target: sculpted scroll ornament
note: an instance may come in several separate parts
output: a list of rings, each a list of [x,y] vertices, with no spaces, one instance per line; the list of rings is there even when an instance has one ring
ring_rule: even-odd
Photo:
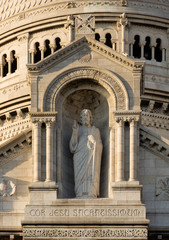
[[[16,190],[16,185],[10,180],[4,179],[0,179],[0,196],[7,197],[5,196],[10,196],[14,195],[14,194]]]
[[[162,200],[169,200],[169,177],[160,177],[162,178],[157,178],[156,185],[156,197],[157,197]]]

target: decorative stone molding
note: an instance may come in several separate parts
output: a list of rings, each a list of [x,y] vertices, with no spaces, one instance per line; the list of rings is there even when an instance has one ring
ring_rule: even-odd
[[[153,113],[143,112],[142,111],[141,124],[148,127],[153,127],[162,129],[169,130],[169,116],[162,115]]]
[[[74,50],[76,52],[80,50],[86,46],[95,51],[101,54],[105,57],[111,60],[116,62],[126,68],[132,70],[141,71],[144,65],[144,61],[134,61],[134,60],[123,55],[118,53],[105,45],[93,39],[91,39],[87,37],[82,37],[82,38],[70,44],[63,49],[61,49],[53,54],[49,57],[38,63],[34,64],[29,64],[27,65],[29,72],[36,73],[37,73],[48,68],[54,61],[57,63],[70,56],[72,56]]]
[[[166,160],[169,160],[169,140],[165,139],[166,138],[161,137],[157,134],[154,133],[150,130],[142,126],[141,128],[140,126],[140,145],[146,149],[152,152],[162,158]]]
[[[6,197],[14,195],[16,191],[16,186],[13,181],[5,178],[1,178],[0,181],[0,197]]]
[[[24,239],[31,238],[33,237],[37,239],[41,239],[43,236],[43,239],[48,239],[49,237],[53,237],[57,239],[71,239],[75,238],[84,239],[99,239],[103,238],[110,239],[123,239],[125,236],[125,239],[132,239],[130,238],[139,239],[143,239],[141,240],[147,239],[148,233],[148,231],[146,227],[132,227],[128,226],[127,228],[122,226],[120,227],[115,226],[103,227],[98,227],[100,228],[94,227],[58,227],[60,228],[52,227],[38,227],[38,229],[34,227],[30,227],[24,226],[23,234],[24,238]]]
[[[108,83],[114,91],[110,94],[112,94],[116,96],[116,109],[120,109],[123,110],[128,109],[128,96],[127,92],[125,88],[117,77],[111,73],[111,74],[107,71],[100,71],[99,69],[95,69],[88,67],[84,67],[80,68],[72,69],[67,72],[65,72],[59,76],[49,85],[47,90],[45,94],[43,102],[44,102],[44,109],[48,111],[52,108],[54,111],[54,107],[53,103],[55,102],[56,97],[59,92],[61,87],[74,80],[81,79],[91,79],[100,83],[100,84],[105,83],[106,83],[105,87]]]
[[[21,154],[25,151],[27,151],[31,144],[32,140],[32,131],[29,129],[27,132],[18,134],[18,135],[7,141],[1,145],[0,154],[0,166],[4,165],[5,164],[17,156]]]

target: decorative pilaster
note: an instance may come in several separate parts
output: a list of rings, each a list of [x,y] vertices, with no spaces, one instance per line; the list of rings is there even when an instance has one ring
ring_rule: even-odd
[[[53,178],[53,169],[54,161],[53,157],[54,159],[54,155],[53,140],[54,140],[53,136],[54,124],[54,120],[51,119],[46,122],[46,181],[51,181],[55,180]]]
[[[116,181],[124,181],[124,123],[123,119],[116,118],[118,119],[116,119],[117,125],[117,164],[116,162],[117,166],[117,172],[116,170],[117,174]]]
[[[128,20],[125,13],[123,13],[120,17],[121,32],[121,45],[122,43],[121,52],[124,53],[125,53],[125,27],[127,26],[128,22]]]
[[[73,16],[72,15],[68,16],[67,21],[67,23],[65,24],[65,28],[68,29],[69,33],[69,42],[72,42],[74,39],[73,32],[75,24],[75,21]]]
[[[129,166],[130,164],[129,175],[129,181],[136,181],[137,179],[137,163],[138,165],[137,161],[138,151],[137,153],[138,144],[137,140],[138,136],[138,129],[137,125],[138,121],[138,117],[137,119],[133,118],[131,118],[130,121],[130,162]]]

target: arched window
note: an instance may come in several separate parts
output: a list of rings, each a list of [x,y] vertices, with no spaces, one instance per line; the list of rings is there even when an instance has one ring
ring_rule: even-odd
[[[5,77],[8,73],[9,69],[8,68],[7,56],[5,53],[2,57],[3,71],[3,77]]]
[[[97,32],[95,35],[95,40],[100,41],[100,36]]]
[[[151,60],[152,56],[152,54],[150,44],[151,40],[150,37],[147,36],[145,39],[146,43],[144,47],[144,55],[145,59],[150,60]]]
[[[10,52],[12,53],[10,54],[11,58],[11,73],[14,73],[17,69],[17,58],[15,56],[15,51],[14,50]]]
[[[156,43],[155,52],[155,58],[157,62],[162,62],[162,55],[161,44],[161,40],[159,37],[156,41],[157,45]]]
[[[40,45],[39,42],[36,42],[35,45],[35,50],[34,59],[34,63],[36,63],[41,60],[41,52],[39,48]]]
[[[55,51],[59,50],[61,47],[60,42],[61,42],[60,38],[57,37],[55,40],[55,44],[56,46]]]
[[[106,40],[105,45],[107,45],[107,46],[112,48],[111,35],[112,34],[108,33],[105,35]]]
[[[50,55],[51,54],[50,41],[49,40],[45,40],[45,46],[44,57],[46,57]]]
[[[140,40],[140,36],[139,35],[135,35],[134,40],[135,38],[135,41],[133,47],[133,54],[134,58],[140,58],[141,56],[141,51]]]

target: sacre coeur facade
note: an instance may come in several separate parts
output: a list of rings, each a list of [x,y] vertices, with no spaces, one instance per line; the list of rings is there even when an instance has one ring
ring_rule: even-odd
[[[47,240],[51,239],[62,240],[97,240],[102,239],[109,240],[144,240],[169,239],[169,0],[75,0],[1,0],[0,5],[0,240]]]

